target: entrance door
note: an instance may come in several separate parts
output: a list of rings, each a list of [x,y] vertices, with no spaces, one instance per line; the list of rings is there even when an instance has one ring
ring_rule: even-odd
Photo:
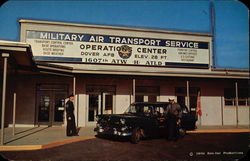
[[[64,98],[65,100],[67,92],[55,91],[37,91],[37,123],[40,125],[46,125],[50,126],[55,125],[61,125],[63,124],[64,116],[64,109],[65,103]]]
[[[113,94],[111,93],[103,93],[102,96],[102,101],[103,99],[102,105],[103,103],[102,108],[103,106],[102,110],[102,113],[100,114],[113,114]]]
[[[86,96],[88,97],[87,100],[88,100],[87,104],[88,108],[87,117],[87,126],[95,126],[96,123],[95,120],[96,115],[109,114],[113,114],[114,100],[114,94],[112,93],[97,92],[95,93],[90,93]]]

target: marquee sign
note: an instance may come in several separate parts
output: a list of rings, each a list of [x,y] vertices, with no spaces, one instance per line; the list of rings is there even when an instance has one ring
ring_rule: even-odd
[[[138,66],[158,66],[162,67],[167,66],[183,66],[205,68],[209,68],[209,60],[210,56],[209,51],[209,42],[188,40],[167,39],[163,39],[140,37],[129,37],[113,35],[101,35],[85,33],[72,33],[58,32],[36,31],[26,30],[26,42],[31,45],[35,59],[39,61],[72,62],[96,64],[134,65]]]

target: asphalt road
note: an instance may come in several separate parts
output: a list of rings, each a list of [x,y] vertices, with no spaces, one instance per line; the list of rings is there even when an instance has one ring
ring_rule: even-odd
[[[246,155],[249,147],[249,133],[222,133],[218,134],[189,134],[175,142],[170,142],[162,138],[149,139],[141,141],[139,144],[131,144],[127,139],[107,139],[99,138],[68,144],[61,146],[45,149],[29,151],[14,151],[0,152],[3,157],[12,160],[197,160],[233,160],[241,158]]]

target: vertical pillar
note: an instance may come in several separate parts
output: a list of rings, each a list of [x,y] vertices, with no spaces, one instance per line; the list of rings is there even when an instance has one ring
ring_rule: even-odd
[[[133,98],[132,102],[135,102],[135,91],[136,85],[135,86],[135,82],[136,84],[135,79],[133,79]]]
[[[190,96],[189,92],[190,94],[189,85],[189,81],[186,82],[186,86],[187,92],[186,90],[187,94],[187,106],[189,110],[190,111],[191,111],[190,106]]]
[[[75,109],[74,114],[76,116],[75,120],[77,128],[78,126],[78,96],[76,94],[76,78],[74,75],[73,80],[73,90],[72,88],[73,93],[72,93],[74,96],[75,97],[74,104]]]
[[[13,98],[13,127],[12,131],[13,137],[15,134],[15,124],[16,118],[15,120],[16,116],[16,93],[14,93]]]
[[[6,91],[6,86],[7,70],[7,63],[9,55],[8,53],[2,53],[2,56],[4,60],[3,75],[3,82],[2,97],[2,109],[1,124],[1,145],[5,144],[4,143],[4,124],[5,118],[4,120],[5,114],[5,107]]]
[[[236,99],[235,97],[236,107],[236,126],[238,127],[239,120],[238,115],[238,105],[239,107],[238,102],[238,84],[239,83],[235,82],[235,93]]]
[[[74,75],[73,80],[73,95],[77,94],[76,93],[76,77]]]
[[[225,101],[223,96],[221,96],[221,114],[222,126],[224,126],[224,103]]]

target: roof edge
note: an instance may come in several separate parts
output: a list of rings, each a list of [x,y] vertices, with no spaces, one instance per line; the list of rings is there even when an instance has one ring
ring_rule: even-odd
[[[70,26],[81,27],[98,28],[108,29],[119,30],[126,30],[135,31],[152,32],[159,33],[176,34],[183,34],[187,35],[202,36],[212,37],[213,35],[208,33],[190,32],[174,31],[172,30],[156,29],[140,28],[139,26],[138,28],[134,27],[121,27],[117,26],[101,25],[83,24],[78,23],[64,22],[52,21],[34,20],[25,19],[21,19],[20,18],[19,23],[34,23],[39,24],[56,25]]]
[[[24,47],[28,47],[26,48],[30,47],[30,44],[24,42],[12,41],[4,40],[0,40],[0,46],[11,46]]]

